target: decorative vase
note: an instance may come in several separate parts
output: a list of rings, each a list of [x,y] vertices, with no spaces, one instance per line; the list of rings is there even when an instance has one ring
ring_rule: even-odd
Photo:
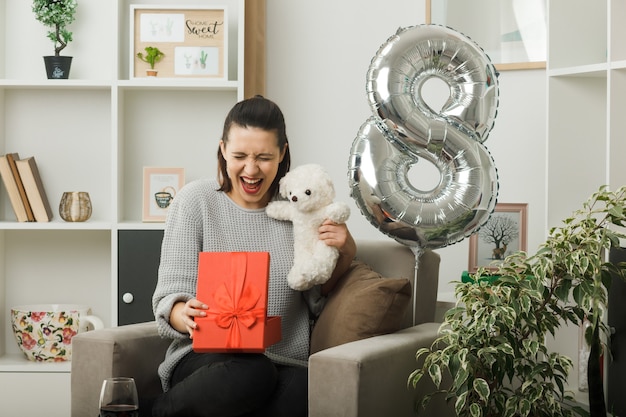
[[[18,345],[28,360],[36,362],[53,362],[70,361],[72,356],[71,339],[78,333],[104,328],[104,324],[99,317],[92,315],[90,307],[86,305],[72,304],[31,304],[12,307],[10,319],[14,335]]]
[[[89,219],[92,213],[92,207],[90,198],[88,192],[64,192],[59,205],[59,214],[65,221],[72,222],[83,222]]]
[[[72,60],[72,56],[43,56],[46,69],[48,79],[68,79]]]

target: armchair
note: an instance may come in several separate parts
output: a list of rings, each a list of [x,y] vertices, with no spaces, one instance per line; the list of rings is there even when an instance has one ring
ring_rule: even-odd
[[[407,388],[408,375],[416,368],[415,353],[421,347],[429,347],[437,335],[439,324],[434,322],[440,257],[432,251],[424,251],[419,259],[417,277],[415,311],[409,306],[403,320],[402,331],[351,342],[319,351],[311,355],[309,361],[309,417],[393,417],[414,416],[414,399],[421,398],[431,387],[420,385],[417,389]],[[162,391],[156,369],[163,358],[170,341],[159,338],[154,321],[82,333],[73,338],[73,355],[71,377],[71,401],[72,417],[96,416],[98,412],[98,396],[103,379],[114,376],[131,376],[135,378],[140,398],[140,410],[150,410],[152,400]],[[415,259],[411,249],[392,241],[358,241],[357,257],[368,264],[384,277],[405,277],[414,284]],[[428,409],[429,415],[454,416],[453,410],[442,400],[432,402]]]

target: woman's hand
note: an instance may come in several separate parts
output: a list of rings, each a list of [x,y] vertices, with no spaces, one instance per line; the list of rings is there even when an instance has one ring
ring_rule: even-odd
[[[319,239],[328,245],[336,247],[339,251],[339,257],[334,271],[331,277],[326,283],[322,285],[322,294],[326,294],[331,291],[334,287],[337,281],[348,269],[356,253],[356,244],[348,229],[346,224],[337,224],[327,219],[319,228]]]
[[[197,323],[194,322],[195,317],[205,317],[208,306],[195,298],[189,300],[186,302],[181,301],[173,305],[170,315],[170,324],[177,330],[182,333],[189,333],[191,339],[193,337],[193,332],[197,327]]]
[[[318,229],[319,235],[319,239],[325,242],[327,245],[337,247],[341,253],[345,253],[349,254],[353,248],[356,253],[356,247],[345,223],[339,224],[327,219],[322,224]]]

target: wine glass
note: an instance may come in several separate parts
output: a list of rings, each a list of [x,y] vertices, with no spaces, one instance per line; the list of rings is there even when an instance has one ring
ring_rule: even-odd
[[[100,413],[100,417],[139,417],[138,396],[134,379],[129,377],[112,377],[104,380],[102,386],[99,405]]]

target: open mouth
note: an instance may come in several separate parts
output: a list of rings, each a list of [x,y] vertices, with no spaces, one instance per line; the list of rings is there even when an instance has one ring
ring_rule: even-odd
[[[243,189],[246,193],[253,194],[257,193],[260,189],[263,181],[262,179],[252,179],[248,178],[240,177],[240,181]]]

